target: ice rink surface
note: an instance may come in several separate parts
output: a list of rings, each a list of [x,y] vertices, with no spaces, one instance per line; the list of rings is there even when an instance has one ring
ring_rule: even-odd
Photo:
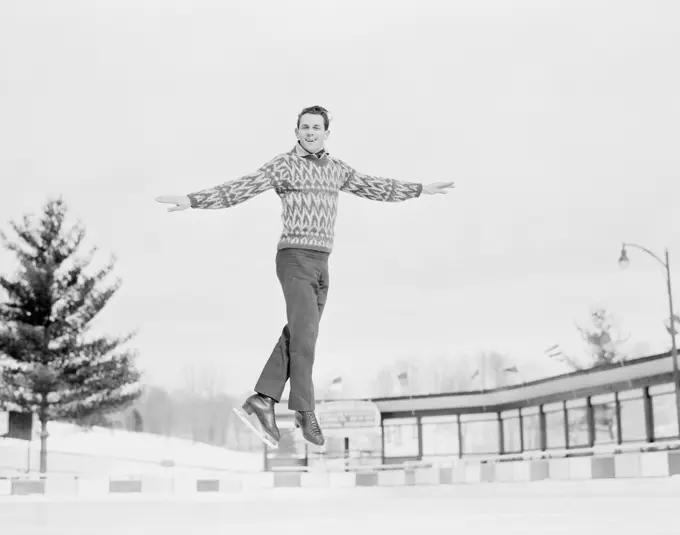
[[[300,534],[328,535],[395,534],[408,533],[422,535],[426,533],[536,535],[599,535],[643,533],[647,535],[679,534],[677,515],[680,506],[680,479],[663,478],[651,480],[610,480],[579,482],[545,482],[416,487],[337,489],[274,489],[238,494],[175,496],[116,495],[94,499],[33,497],[4,497],[0,499],[0,533],[11,535],[130,535],[211,534],[277,535]]]

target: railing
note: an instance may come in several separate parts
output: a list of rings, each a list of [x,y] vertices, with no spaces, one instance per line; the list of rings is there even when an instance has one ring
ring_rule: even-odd
[[[554,459],[589,456],[596,457],[627,453],[642,453],[680,449],[680,440],[658,443],[640,443],[606,446],[598,446],[577,451],[567,449],[548,451],[532,451],[515,454],[493,455],[460,458],[444,457],[440,458],[434,457],[421,460],[394,463],[355,465],[346,462],[341,469],[345,471],[378,471],[401,470],[405,468],[444,468],[472,462],[481,463],[489,463],[527,461],[543,459]],[[292,472],[333,471],[334,467],[329,467],[322,465],[311,466],[307,465],[288,465],[271,466],[271,471],[278,472]],[[332,460],[342,460],[342,458],[333,457]]]

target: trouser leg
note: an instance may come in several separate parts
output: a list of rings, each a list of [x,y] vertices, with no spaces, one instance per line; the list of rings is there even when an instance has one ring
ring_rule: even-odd
[[[284,293],[288,321],[281,334],[255,386],[256,391],[280,402],[286,383],[290,378],[290,393],[288,406],[291,410],[304,411],[314,410],[315,400],[312,376],[320,320],[325,306],[329,285],[327,254],[293,249],[284,249],[277,254],[277,273]]]

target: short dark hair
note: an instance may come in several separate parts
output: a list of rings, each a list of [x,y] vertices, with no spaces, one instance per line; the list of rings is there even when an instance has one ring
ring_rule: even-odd
[[[320,115],[323,117],[325,130],[328,130],[330,121],[329,119],[328,112],[326,109],[320,106],[312,106],[303,109],[299,114],[297,120],[297,127],[299,128],[300,124],[300,120],[303,115],[307,114]]]

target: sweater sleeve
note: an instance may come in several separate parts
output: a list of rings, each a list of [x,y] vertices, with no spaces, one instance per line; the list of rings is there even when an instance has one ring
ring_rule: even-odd
[[[422,184],[418,183],[400,181],[393,179],[367,175],[359,172],[346,164],[342,164],[345,169],[345,180],[339,190],[349,193],[371,200],[383,202],[402,202],[410,199],[419,197],[422,191]]]
[[[257,171],[212,187],[191,193],[187,195],[190,200],[192,208],[201,209],[218,209],[231,207],[248,200],[268,190],[273,189],[280,179],[285,168],[283,159],[280,155],[261,167]]]

